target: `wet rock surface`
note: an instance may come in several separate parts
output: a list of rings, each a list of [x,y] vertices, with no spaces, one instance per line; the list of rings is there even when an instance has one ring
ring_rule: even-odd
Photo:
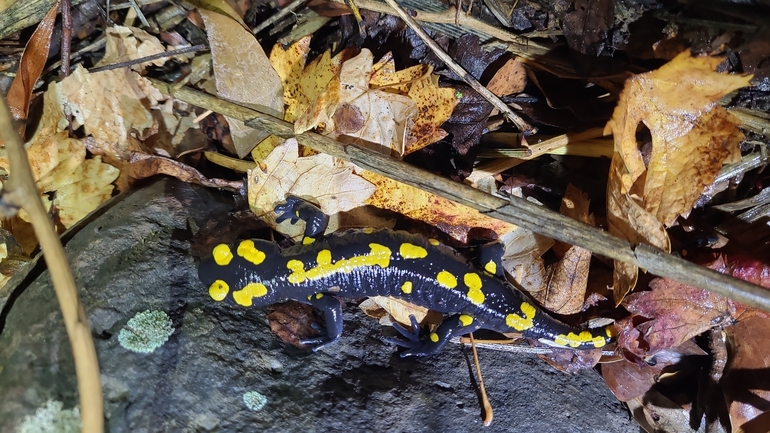
[[[461,432],[482,430],[479,403],[470,368],[470,353],[453,344],[437,356],[421,359],[401,359],[395,348],[380,341],[384,332],[393,332],[364,315],[352,301],[345,308],[345,331],[340,342],[317,353],[288,346],[271,333],[264,309],[244,309],[211,302],[197,275],[192,249],[193,230],[210,219],[222,217],[233,207],[220,193],[163,178],[127,196],[82,229],[65,245],[94,335],[102,374],[107,428],[111,432],[202,431],[260,431],[281,432],[356,431],[399,432],[447,431]],[[37,273],[31,265],[32,273],[15,277],[9,300],[2,305],[3,327],[0,341],[0,431],[12,431],[22,419],[50,400],[62,401],[65,409],[77,405],[76,379],[68,340],[47,271]],[[493,425],[483,431],[614,432],[638,432],[638,427],[593,370],[570,376],[556,371],[532,355],[485,351],[479,353],[485,382],[495,415]],[[174,329],[167,342],[151,353],[135,353],[120,346],[117,334],[133,316],[148,309],[167,312]]]

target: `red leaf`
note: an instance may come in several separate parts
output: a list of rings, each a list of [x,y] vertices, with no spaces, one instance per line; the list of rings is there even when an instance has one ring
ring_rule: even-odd
[[[33,87],[43,71],[49,52],[51,37],[59,7],[57,1],[40,23],[27,44],[21,58],[19,67],[7,95],[8,105],[15,120],[23,120],[27,118]]]

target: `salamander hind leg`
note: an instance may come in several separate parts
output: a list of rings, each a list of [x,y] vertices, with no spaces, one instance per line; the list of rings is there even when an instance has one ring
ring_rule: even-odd
[[[307,302],[322,311],[325,323],[325,332],[321,329],[322,334],[317,337],[299,340],[301,344],[312,346],[313,351],[317,351],[338,341],[341,336],[343,328],[342,306],[339,300],[333,296],[322,293],[315,293],[308,297]]]
[[[422,357],[432,355],[440,352],[449,342],[453,337],[458,336],[472,332],[481,328],[482,324],[474,320],[472,316],[465,314],[457,314],[449,317],[443,321],[435,331],[431,332],[421,332],[419,325],[413,315],[410,317],[412,321],[412,329],[408,330],[395,323],[394,326],[408,340],[398,339],[385,339],[387,341],[409,349],[401,353],[400,357],[407,357],[411,356]]]
[[[274,209],[277,214],[276,222],[280,223],[288,219],[292,224],[296,224],[300,219],[306,223],[304,234],[303,244],[311,244],[318,238],[323,235],[327,225],[329,217],[325,214],[315,205],[300,198],[289,195],[286,199],[286,203],[277,205]]]

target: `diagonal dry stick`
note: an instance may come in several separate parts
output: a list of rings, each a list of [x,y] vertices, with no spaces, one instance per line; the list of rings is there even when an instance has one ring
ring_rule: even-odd
[[[644,244],[634,246],[628,241],[520,198],[513,197],[508,201],[484,192],[370,150],[342,144],[328,137],[308,132],[296,135],[292,124],[263,113],[187,88],[176,88],[162,81],[150,79],[154,86],[163,93],[189,103],[243,121],[247,126],[259,129],[284,138],[296,137],[299,143],[315,150],[352,162],[360,167],[475,209],[488,216],[512,223],[557,240],[586,248],[598,254],[638,266],[658,276],[665,277],[728,297],[751,306],[770,311],[770,291],[764,288],[712,270]]]
[[[82,431],[90,433],[102,433],[104,424],[102,390],[100,380],[98,362],[89,324],[78,295],[74,280],[61,243],[41,201],[23,145],[14,125],[6,101],[0,102],[0,137],[3,141],[8,154],[11,171],[8,180],[4,183],[0,198],[5,206],[12,208],[23,208],[28,213],[36,235],[40,243],[62,313],[63,319],[72,349],[78,383],[82,424]]]

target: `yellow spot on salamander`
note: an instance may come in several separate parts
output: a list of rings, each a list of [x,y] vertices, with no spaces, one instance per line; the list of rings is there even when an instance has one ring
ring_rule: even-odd
[[[615,325],[609,325],[605,327],[605,333],[608,338],[612,338],[616,336],[617,334],[617,332],[614,326]]]
[[[482,284],[481,278],[478,274],[474,273],[466,273],[464,276],[464,281],[465,285],[469,288],[467,295],[471,302],[477,305],[479,305],[483,303],[485,299],[485,296],[481,290]]]
[[[316,239],[311,237],[304,237],[302,241],[302,244],[305,245],[310,245],[314,243]]]
[[[428,239],[428,240],[431,245],[436,246],[440,245],[440,242],[437,240],[432,238]]]
[[[437,343],[440,339],[438,335],[434,332],[429,335],[429,339],[434,343]]]
[[[252,306],[252,299],[262,297],[266,295],[268,291],[265,285],[258,283],[249,283],[242,289],[238,291],[233,292],[233,300],[239,305],[246,307]]]
[[[584,345],[591,344],[596,348],[602,348],[606,343],[605,337],[599,336],[594,336],[589,330],[584,330],[578,334],[571,332],[565,335],[561,334],[557,335],[553,342],[559,346],[566,347],[577,348]]]
[[[239,245],[237,250],[237,254],[241,257],[253,264],[258,265],[262,263],[266,259],[266,254],[262,251],[257,249],[254,244],[253,240],[243,240]]]
[[[413,286],[413,283],[410,281],[406,281],[401,287],[401,291],[406,294],[411,294]]]
[[[210,285],[209,290],[209,294],[212,299],[216,301],[220,301],[224,300],[229,292],[229,285],[222,280],[216,280]]]
[[[497,265],[494,261],[490,260],[487,264],[484,265],[484,269],[491,274],[496,274],[497,270]]]
[[[436,279],[439,284],[445,287],[450,289],[454,289],[457,285],[457,280],[455,276],[446,270],[441,270],[437,275]]]
[[[373,233],[374,229],[373,227],[366,227],[361,230],[364,234],[369,234]]]
[[[529,329],[534,326],[533,320],[536,313],[536,308],[527,302],[523,302],[520,307],[523,314],[523,317],[513,313],[506,315],[506,324],[517,331],[521,332]]]
[[[323,294],[321,293],[317,293],[315,296],[316,299],[321,299],[323,296]]]
[[[400,245],[399,251],[400,255],[405,259],[418,259],[425,258],[428,253],[426,249],[420,246],[415,245],[410,243],[404,243]]]
[[[472,316],[464,314],[463,314],[459,316],[459,320],[462,325],[462,326],[466,327],[472,324],[474,320]]]
[[[331,251],[327,249],[322,249],[324,250],[319,251],[317,255],[317,264],[320,265],[327,265],[331,264]]]
[[[224,244],[219,244],[213,249],[212,253],[215,263],[220,266],[226,266],[232,261],[233,255],[228,245]]]
[[[378,266],[382,268],[387,268],[390,264],[392,251],[387,247],[383,245],[375,243],[369,243],[370,252],[366,254],[352,257],[348,259],[341,259],[333,263],[331,259],[331,251],[326,249],[318,252],[316,266],[310,268],[306,270],[303,262],[295,259],[287,262],[287,268],[291,271],[288,277],[289,282],[295,284],[299,284],[307,280],[316,280],[328,277],[337,273],[350,273],[356,269],[365,267]]]

